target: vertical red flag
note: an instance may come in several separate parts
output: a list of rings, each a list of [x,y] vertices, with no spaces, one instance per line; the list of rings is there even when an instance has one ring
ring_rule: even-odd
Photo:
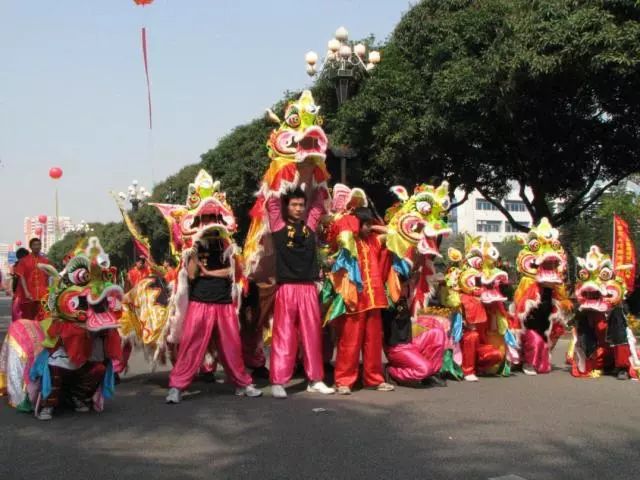
[[[147,40],[146,35],[146,28],[142,26],[142,44],[143,56],[145,72],[147,89],[148,97],[148,105],[149,125],[150,131],[152,128],[152,108],[151,95],[148,62]]]
[[[627,222],[617,215],[614,214],[614,225],[613,248],[614,265],[616,269],[624,266],[616,273],[624,279],[628,292],[634,291],[634,284],[637,259],[633,240],[630,234]]]

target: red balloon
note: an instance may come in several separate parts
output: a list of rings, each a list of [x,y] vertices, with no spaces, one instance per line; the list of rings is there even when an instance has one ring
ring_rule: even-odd
[[[36,235],[40,236],[43,232],[43,231],[42,227],[36,227],[34,231]]]
[[[58,167],[52,167],[49,171],[49,175],[52,179],[56,179],[56,180],[62,177],[63,173],[62,169]]]
[[[137,5],[141,5],[143,6],[151,4],[154,1],[152,0],[134,0],[134,3]]]
[[[22,245],[22,241],[19,240],[18,239],[15,243],[16,246],[20,246]]]
[[[41,215],[39,215],[38,218],[39,223],[44,224],[47,222],[47,216],[43,214]]]

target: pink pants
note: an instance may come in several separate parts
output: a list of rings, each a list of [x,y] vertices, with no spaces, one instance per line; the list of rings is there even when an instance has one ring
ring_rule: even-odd
[[[12,321],[14,321],[22,319],[23,317],[21,306],[21,302],[19,298],[15,297],[12,300]]]
[[[420,381],[439,372],[442,366],[443,356],[447,338],[444,330],[440,328],[433,328],[413,338],[412,342],[385,348],[385,353],[389,363],[388,372],[393,379],[400,382],[413,382]]]
[[[169,378],[170,387],[182,390],[188,387],[199,370],[201,366],[212,336],[214,335],[219,358],[230,381],[238,386],[243,387],[252,383],[251,376],[246,372],[242,358],[242,351],[240,339],[237,314],[232,304],[212,304],[190,301],[184,323],[182,336],[178,349],[178,356]]]
[[[549,373],[551,369],[550,353],[548,344],[540,334],[534,330],[526,329],[521,337],[521,341],[523,354],[524,364],[532,366],[537,373]]]
[[[272,384],[283,385],[289,382],[292,376],[295,364],[298,345],[298,335],[302,345],[304,366],[307,378],[311,381],[320,381],[324,378],[322,347],[321,319],[317,288],[312,282],[303,284],[286,284],[280,285],[276,293],[275,302],[272,339],[272,347],[270,359],[270,380]]]

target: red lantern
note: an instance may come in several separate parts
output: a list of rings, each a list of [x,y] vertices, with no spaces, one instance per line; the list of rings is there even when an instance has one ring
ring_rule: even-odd
[[[63,172],[61,168],[57,167],[52,167],[49,171],[49,175],[52,179],[56,180],[61,178],[63,174]]]
[[[134,0],[134,3],[137,5],[141,5],[143,6],[151,4],[154,1],[152,0]]]
[[[39,215],[38,218],[39,223],[44,224],[47,222],[47,216],[43,214],[41,215]]]
[[[22,241],[18,240],[15,243],[16,246],[20,247],[22,245]]]
[[[43,231],[42,227],[36,227],[34,231],[37,236],[38,236],[42,235]]]

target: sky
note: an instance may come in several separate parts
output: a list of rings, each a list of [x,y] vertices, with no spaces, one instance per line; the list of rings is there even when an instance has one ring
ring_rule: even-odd
[[[344,25],[352,38],[362,38],[371,33],[379,39],[387,38],[410,4],[407,0],[156,0],[148,7],[137,7],[132,0],[0,0],[0,205],[0,243],[12,243],[22,238],[24,216],[54,215],[55,188],[59,190],[60,216],[71,216],[74,221],[116,221],[120,216],[108,192],[125,190],[134,178],[149,189],[184,166],[195,162],[230,130],[259,116],[287,91],[311,85],[305,70],[304,54],[310,49],[322,53],[337,27]],[[141,45],[141,27],[147,28],[154,124],[151,133],[148,127],[146,91]],[[56,183],[47,176],[50,167],[60,166],[65,174]]]

